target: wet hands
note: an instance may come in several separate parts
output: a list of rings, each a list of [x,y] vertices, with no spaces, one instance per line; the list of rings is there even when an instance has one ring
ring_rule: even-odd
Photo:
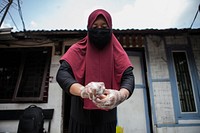
[[[103,82],[89,82],[85,87],[81,87],[81,97],[84,98],[89,98],[98,108],[105,109],[112,109],[119,105],[121,103],[128,98],[128,95],[125,94],[120,91],[111,89],[105,89],[105,86]]]
[[[105,86],[103,82],[92,82],[88,83],[85,87],[81,87],[81,97],[84,98],[90,98],[88,99],[92,100],[96,99],[97,95],[99,95],[103,94],[104,90],[105,90]]]
[[[117,90],[107,89],[105,89],[104,94],[99,95],[95,98],[97,99],[93,99],[93,104],[94,102],[96,106],[102,109],[112,109],[119,105],[121,103],[125,100],[126,100],[128,96]]]

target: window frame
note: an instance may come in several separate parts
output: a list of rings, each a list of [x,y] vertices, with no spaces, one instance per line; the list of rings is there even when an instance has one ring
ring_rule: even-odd
[[[19,73],[18,76],[16,80],[16,85],[14,87],[14,91],[12,95],[12,98],[4,99],[0,99],[0,103],[19,103],[36,102],[47,103],[48,101],[48,96],[49,82],[50,70],[52,54],[52,47],[48,47],[50,46],[46,47],[32,47],[26,48],[28,47],[20,48],[11,48],[11,49],[15,50],[14,49],[18,50],[20,49],[20,52],[23,54],[27,52],[28,51],[36,52],[41,51],[47,49],[48,53],[46,54],[48,54],[45,60],[46,61],[43,67],[44,68],[43,73],[42,79],[39,92],[40,93],[38,97],[26,97],[28,96],[21,97],[17,96],[19,89],[20,83],[22,78],[23,70],[24,72],[24,67],[26,63],[25,62],[25,58],[27,57],[23,56],[20,59]],[[48,79],[48,86],[46,89],[46,83]],[[10,49],[9,48],[5,48],[8,49]]]
[[[174,107],[175,116],[176,120],[179,120],[184,119],[182,120],[189,119],[199,119],[200,117],[200,108],[198,105],[200,104],[199,100],[199,77],[198,77],[196,64],[194,58],[193,52],[190,46],[182,45],[180,46],[175,46],[167,47],[167,52],[168,64],[170,80],[172,88],[172,92]],[[176,72],[174,64],[173,52],[185,52],[187,60],[189,72],[191,80],[192,87],[194,95],[194,99],[196,108],[196,112],[182,112],[179,98],[178,88],[177,83]]]

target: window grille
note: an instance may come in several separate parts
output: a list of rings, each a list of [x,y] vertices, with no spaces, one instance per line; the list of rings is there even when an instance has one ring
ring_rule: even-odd
[[[179,97],[181,109],[182,112],[195,112],[196,110],[195,102],[194,99],[193,88],[191,80],[191,76],[189,70],[188,64],[187,57],[185,52],[173,52],[173,58],[175,67],[176,75],[177,84]]]
[[[0,49],[0,102],[28,102],[32,101],[39,102],[47,102],[48,91],[49,83],[49,73],[50,69],[51,53],[51,48],[49,47],[41,47],[39,48],[8,48],[10,49],[4,48]]]

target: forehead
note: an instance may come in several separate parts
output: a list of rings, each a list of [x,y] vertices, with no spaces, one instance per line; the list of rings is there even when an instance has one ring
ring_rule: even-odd
[[[107,23],[105,17],[102,15],[101,15],[97,16],[97,17],[94,22],[94,23],[98,21],[102,21],[106,23]]]
[[[105,17],[101,14],[97,16],[96,20],[99,19],[105,20],[106,21]]]

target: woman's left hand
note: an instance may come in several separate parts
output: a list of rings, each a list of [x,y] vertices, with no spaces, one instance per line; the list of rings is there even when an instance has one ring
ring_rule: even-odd
[[[121,94],[123,93],[117,90],[107,89],[105,89],[104,92],[104,94],[100,95],[97,97],[95,98],[97,99],[93,99],[93,104],[94,102],[96,106],[102,109],[112,109],[119,105],[121,103],[125,100],[126,100],[128,96]]]

